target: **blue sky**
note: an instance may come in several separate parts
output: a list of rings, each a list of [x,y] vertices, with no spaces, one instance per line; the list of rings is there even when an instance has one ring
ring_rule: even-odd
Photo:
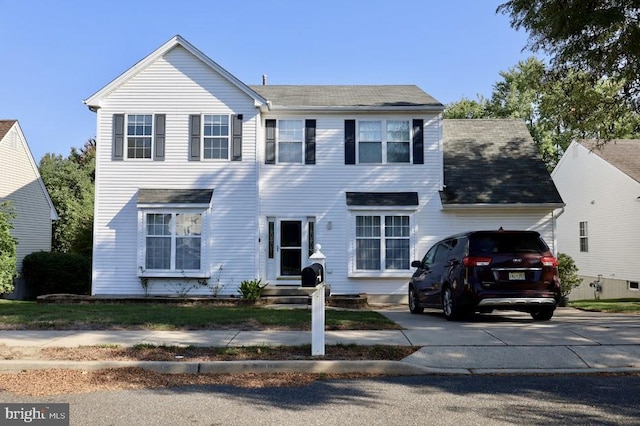
[[[0,119],[18,119],[37,163],[48,152],[67,156],[72,146],[81,147],[87,139],[95,136],[95,116],[82,102],[176,34],[180,34],[213,60],[247,84],[260,84],[262,74],[268,74],[269,84],[416,84],[444,104],[466,97],[489,96],[501,70],[505,71],[532,54],[522,50],[527,40],[526,33],[513,31],[506,16],[494,14],[501,0],[375,0],[255,1],[187,0],[169,2],[162,0],[76,0],[0,0],[2,53],[0,64]]]

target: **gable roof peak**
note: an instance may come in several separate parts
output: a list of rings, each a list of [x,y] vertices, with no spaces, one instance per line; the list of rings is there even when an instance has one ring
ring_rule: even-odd
[[[83,101],[93,112],[99,109],[102,99],[114,90],[121,86],[144,69],[171,50],[178,46],[182,47],[247,95],[254,100],[256,107],[265,104],[266,100],[260,95],[202,52],[180,35],[176,34],[170,39],[151,53],[142,59],[91,96]]]

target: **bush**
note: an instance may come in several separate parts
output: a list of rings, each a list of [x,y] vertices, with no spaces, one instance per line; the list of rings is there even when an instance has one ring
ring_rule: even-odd
[[[22,271],[28,290],[32,297],[48,294],[64,293],[75,294],[90,294],[91,284],[91,265],[89,259],[81,255],[70,253],[46,252],[34,252],[24,258]]]
[[[13,227],[11,221],[15,216],[9,202],[4,202],[0,204],[0,294],[9,293],[14,290],[14,280],[17,276],[16,265],[16,248],[17,240],[12,237],[10,232]]]
[[[242,298],[248,301],[253,302],[257,301],[261,297],[262,291],[268,284],[267,282],[263,284],[261,280],[257,280],[246,280],[242,281],[238,290]]]
[[[563,253],[558,253],[558,273],[561,284],[561,295],[566,298],[573,288],[578,287],[582,281],[578,275],[578,267],[576,266],[574,261],[570,256]]]

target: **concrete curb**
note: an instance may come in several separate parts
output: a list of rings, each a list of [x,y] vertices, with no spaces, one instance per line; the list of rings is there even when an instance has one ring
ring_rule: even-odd
[[[389,375],[397,376],[402,375],[414,375],[449,374],[453,375],[470,374],[468,369],[447,369],[422,367],[399,361],[327,361],[323,360],[313,361],[300,360],[296,361],[271,361],[265,360],[243,361],[180,362],[164,361],[87,361],[83,362],[59,360],[5,360],[0,362],[0,373],[13,373],[30,370],[67,369],[90,371],[105,369],[135,367],[164,374],[228,374],[251,373],[283,373],[288,372],[326,374],[342,374],[355,373]]]
[[[285,361],[256,360],[252,361],[218,361],[202,362],[158,361],[86,361],[82,362],[59,360],[2,360],[0,364],[0,373],[16,373],[33,370],[66,369],[89,371],[118,368],[130,368],[134,367],[163,374],[229,374],[252,373],[287,373],[344,374],[356,373],[395,376],[442,375],[541,375],[640,374],[640,368],[581,368],[517,369],[494,369],[436,368],[419,366],[401,361],[374,361],[370,360],[356,361],[303,360]]]

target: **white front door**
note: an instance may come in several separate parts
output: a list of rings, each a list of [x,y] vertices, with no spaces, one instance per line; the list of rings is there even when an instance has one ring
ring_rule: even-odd
[[[294,281],[299,283],[302,269],[307,266],[311,248],[314,244],[315,218],[311,217],[304,218],[268,218],[268,239],[267,274],[269,280],[273,280],[277,283],[289,285]]]
[[[279,228],[279,240],[278,242],[279,248],[278,252],[279,256],[279,276],[283,277],[300,276],[302,267],[303,237],[303,222],[300,220],[281,220]]]

